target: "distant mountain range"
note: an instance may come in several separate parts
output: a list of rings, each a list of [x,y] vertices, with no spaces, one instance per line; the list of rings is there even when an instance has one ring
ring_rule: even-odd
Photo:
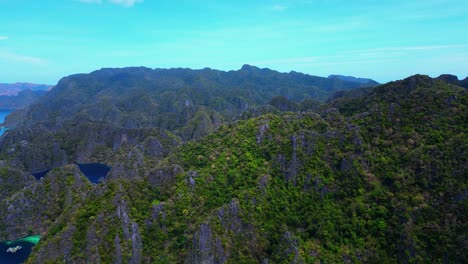
[[[226,121],[233,120],[249,109],[264,105],[278,95],[294,102],[299,102],[305,99],[326,100],[337,91],[373,86],[378,82],[372,81],[365,83],[359,81],[324,78],[295,72],[282,73],[245,64],[240,70],[227,72],[205,68],[201,70],[181,69],[151,69],[142,67],[103,69],[87,74],[78,74],[63,78],[47,95],[24,111],[12,114],[7,120],[10,126],[29,126],[40,123],[49,128],[59,127],[67,120],[89,120],[95,122],[105,122],[125,128],[159,127],[173,132],[185,139],[202,137]],[[31,117],[26,119],[21,116]]]
[[[372,86],[378,85],[379,83],[371,79],[365,78],[358,78],[351,76],[335,75],[331,75],[327,77],[329,78],[327,79],[337,79],[346,81],[359,83],[367,85]]]
[[[5,83],[0,83],[0,96],[17,96],[20,92],[25,90],[38,91],[48,91],[54,86],[42,84],[25,83],[23,82],[18,82],[16,83],[11,84]]]
[[[10,84],[4,83],[0,83],[0,109],[19,109],[28,106],[47,93],[54,86],[41,84],[23,83],[16,83]]]

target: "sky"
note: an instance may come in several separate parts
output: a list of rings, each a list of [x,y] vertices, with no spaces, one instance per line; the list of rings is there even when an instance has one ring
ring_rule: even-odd
[[[468,0],[460,0],[250,0],[29,0],[0,0],[0,83],[25,82],[56,84],[62,77],[77,73],[85,73],[105,67],[145,66],[152,68],[211,68],[223,70],[236,70],[247,64],[273,69],[283,72],[296,71],[319,76],[338,74],[372,78],[380,82],[401,79],[417,73],[429,75],[435,77],[443,73],[452,73],[462,79],[468,75]]]

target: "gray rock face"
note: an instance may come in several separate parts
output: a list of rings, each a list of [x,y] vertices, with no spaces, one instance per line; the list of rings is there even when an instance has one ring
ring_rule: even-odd
[[[116,198],[115,202],[117,206],[116,210],[116,214],[121,223],[123,235],[123,241],[131,241],[131,256],[127,263],[136,264],[141,263],[142,253],[142,238],[140,233],[138,224],[135,222],[133,222],[129,216],[126,201],[118,195]],[[114,238],[114,242],[116,241]]]
[[[182,168],[178,165],[172,165],[168,166],[165,166],[165,167],[150,171],[147,176],[147,178],[150,184],[155,187],[159,187],[162,188],[170,186],[175,182],[175,177],[179,174],[183,173],[184,172]]]
[[[60,239],[49,242],[47,245],[41,248],[34,254],[34,258],[32,262],[33,263],[39,264],[51,262],[59,263],[63,263],[70,264],[75,262],[71,258],[72,247],[72,243],[71,243],[73,235],[76,230],[74,226],[69,226],[63,234],[62,232]]]
[[[429,87],[433,85],[434,84],[434,80],[431,78],[427,76],[421,75],[415,75],[403,80],[404,88],[410,91],[413,90],[418,87]]]
[[[294,135],[291,138],[291,144],[292,152],[289,157],[286,157],[290,155],[278,154],[275,161],[275,164],[284,176],[284,180],[289,184],[296,185],[296,178],[302,166],[300,160],[298,156],[298,150],[301,149],[313,147],[314,146],[307,146],[308,142],[303,138],[304,134]]]
[[[217,215],[222,227],[227,230],[229,230],[237,234],[239,234],[242,230],[242,222],[239,216],[240,211],[239,202],[238,200],[234,199],[229,203],[229,204],[226,211],[225,207],[220,208]]]
[[[293,151],[291,159],[289,163],[288,164],[287,169],[285,173],[285,177],[287,182],[291,182],[295,187],[296,183],[296,177],[301,167],[300,162],[297,156],[297,152],[298,144],[297,145],[298,137],[294,134],[291,138],[292,149]]]
[[[166,219],[166,213],[164,207],[164,203],[160,203],[157,205],[153,205],[152,210],[151,217],[146,222],[147,226],[154,225],[157,223],[161,223],[158,227],[165,232],[167,231],[164,222]]]
[[[0,201],[8,197],[26,187],[36,182],[33,176],[16,169],[12,169],[4,164],[0,166]]]
[[[194,188],[196,185],[195,177],[196,178],[198,177],[198,173],[195,171],[188,171],[187,173],[188,179],[187,177],[187,182],[188,186],[191,186],[189,187]]]
[[[162,157],[164,156],[166,152],[165,148],[161,142],[156,138],[152,137],[148,137],[147,139],[146,137],[144,144],[146,147],[146,152],[150,155],[156,157]]]
[[[213,264],[215,263],[215,258],[213,250],[213,246],[212,231],[208,224],[201,224],[199,231],[195,235],[192,243],[195,248],[191,251],[191,255],[187,259],[186,263]]]
[[[93,224],[87,231],[86,240],[88,242],[86,246],[86,253],[87,251],[86,258],[87,258],[86,262],[89,263],[94,263],[98,264],[101,263],[101,259],[98,248],[97,249],[96,244],[99,242],[100,238],[96,232],[96,228]]]
[[[256,136],[256,140],[257,144],[261,144],[264,138],[266,132],[268,131],[269,127],[269,123],[264,123],[266,124],[261,125],[258,132],[257,132]]]
[[[266,175],[262,176],[259,180],[259,186],[261,190],[265,193],[265,189],[267,188],[269,180],[270,180],[268,175]]]
[[[132,264],[139,264],[141,261],[141,252],[143,247],[142,244],[142,239],[140,233],[138,224],[134,222],[132,222],[132,231],[131,235],[132,247],[132,256],[130,262]]]
[[[312,155],[316,150],[316,147],[317,143],[320,139],[321,135],[315,131],[302,131],[299,133],[300,145],[301,149],[308,155]]]
[[[209,216],[206,223],[200,225],[199,229],[195,233],[189,247],[190,247],[189,253],[185,261],[187,263],[205,263],[222,264],[229,260],[233,253],[229,250],[229,246],[243,241],[242,243],[246,243],[246,247],[251,248],[258,247],[259,239],[258,234],[254,227],[242,219],[242,210],[238,199],[232,199],[229,203],[216,210],[214,214]]]
[[[299,248],[299,240],[292,235],[289,231],[288,231],[283,234],[283,235],[282,239],[278,248],[277,252],[275,252],[274,257],[281,261],[279,262],[282,263],[293,263],[295,264],[304,263],[304,261],[300,255]]]
[[[226,256],[224,248],[223,248],[221,239],[218,237],[216,238],[215,247],[215,256],[216,256],[214,264],[222,264],[226,262],[227,260],[227,256]]]
[[[172,148],[178,145],[178,141],[164,130],[144,128],[132,129],[118,127],[108,124],[79,121],[77,125],[73,123],[65,123],[51,131],[41,124],[31,127],[12,130],[9,134],[4,136],[0,141],[0,154],[8,157],[14,165],[32,173],[37,173],[53,168],[62,166],[71,162],[78,163],[103,163],[111,165],[120,163],[126,165],[125,174],[135,177],[142,176],[138,170],[144,163],[146,157],[153,159],[160,159],[166,156]],[[118,177],[115,171],[112,175]],[[123,174],[119,174],[121,178]]]
[[[115,254],[115,260],[114,264],[122,264],[122,254],[121,243],[120,239],[118,235],[116,235],[114,239],[114,245],[116,249]]]

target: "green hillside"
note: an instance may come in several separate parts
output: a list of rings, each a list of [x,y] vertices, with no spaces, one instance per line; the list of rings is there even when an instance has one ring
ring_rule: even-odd
[[[272,105],[295,105],[278,98],[259,116],[223,125],[213,133],[196,141],[186,142],[160,157],[141,151],[144,162],[135,167],[142,170],[142,177],[116,178],[80,191],[82,199],[73,205],[64,205],[63,211],[67,218],[59,216],[49,223],[44,236],[27,263],[323,263],[466,263],[467,198],[466,163],[466,89],[418,74],[404,80],[386,84],[365,92],[360,96],[342,97],[325,104],[295,104],[299,108],[292,111],[288,108],[274,110]],[[123,148],[121,153],[131,153]]]

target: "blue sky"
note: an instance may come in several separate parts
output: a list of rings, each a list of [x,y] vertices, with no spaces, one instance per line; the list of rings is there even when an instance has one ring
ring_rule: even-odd
[[[55,84],[61,77],[76,73],[88,72],[104,67],[145,66],[155,68],[187,67],[194,68],[208,67],[225,70],[239,69],[244,63],[286,72],[293,70],[320,76],[339,74],[373,78],[381,82],[404,78],[415,73],[421,73],[436,76],[442,73],[453,73],[464,79],[468,74],[468,1],[464,0],[346,0],[286,0],[282,1],[260,0],[212,1],[202,0],[0,0],[0,82],[11,82],[22,81]]]

